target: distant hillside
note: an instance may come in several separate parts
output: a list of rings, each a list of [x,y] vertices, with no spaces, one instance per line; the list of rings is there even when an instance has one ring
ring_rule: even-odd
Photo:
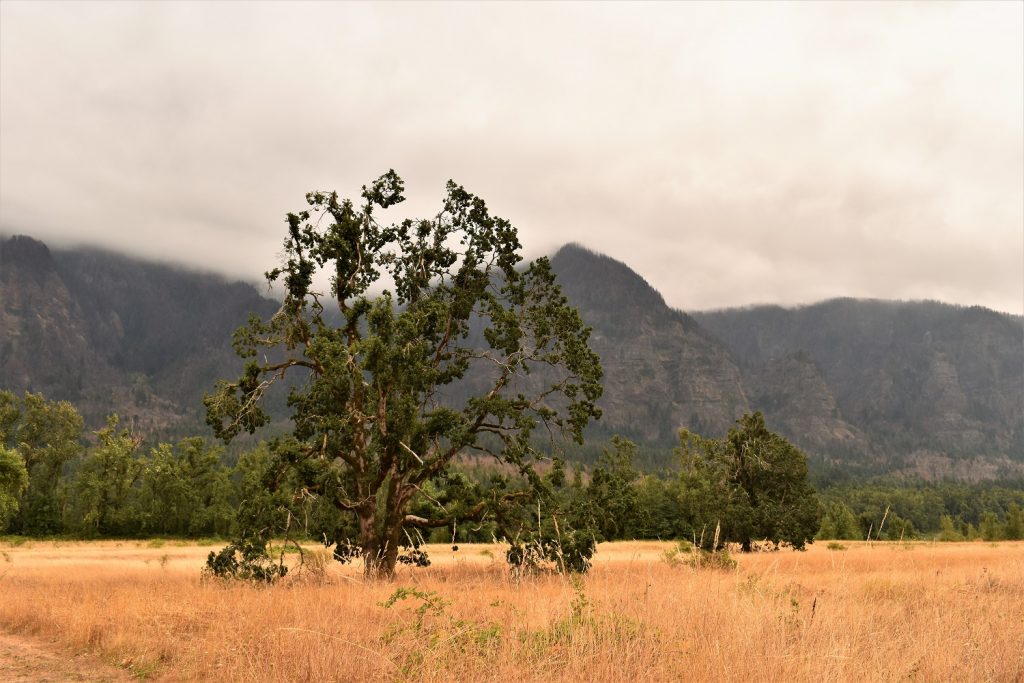
[[[845,457],[865,457],[924,477],[992,478],[1007,470],[1020,472],[1024,457],[1024,325],[1021,318],[978,307],[967,308],[932,302],[893,302],[840,299],[799,308],[760,307],[696,314],[695,318],[731,348],[755,390],[751,401],[771,418],[788,424],[831,409],[851,426],[857,439]],[[822,400],[818,412],[798,402],[809,395],[820,394]],[[797,377],[806,376],[808,391],[795,391]]]
[[[619,262],[576,245],[563,247],[551,260],[566,297],[577,306],[586,323],[593,327],[592,346],[601,358],[604,371],[604,395],[600,404],[605,413],[598,428],[605,433],[622,433],[636,439],[674,444],[679,427],[686,427],[707,434],[722,435],[749,407],[740,369],[726,346],[709,334],[691,317],[668,307],[661,296],[642,277]]]
[[[253,313],[270,316],[279,304],[260,296],[252,285],[226,282],[222,278],[142,261],[99,250],[49,250],[43,243],[21,235],[0,242],[0,387],[17,391],[40,391],[54,399],[74,401],[91,427],[102,423],[105,415],[114,410],[145,432],[197,431],[203,423],[201,398],[217,378],[229,376],[240,366],[231,347],[231,333]]]
[[[1020,318],[986,310],[940,304],[837,300],[795,309],[760,307],[689,315],[672,309],[642,277],[616,260],[570,244],[551,258],[562,288],[593,330],[592,343],[605,368],[604,417],[590,432],[597,440],[618,432],[640,442],[649,460],[667,464],[680,426],[710,436],[721,436],[745,411],[763,410],[770,426],[803,447],[816,466],[855,476],[893,471],[928,478],[988,479],[1024,473],[1024,325]],[[95,250],[52,250],[29,237],[0,240],[0,388],[38,391],[75,402],[93,428],[115,410],[148,436],[204,431],[201,398],[217,379],[235,377],[241,365],[230,347],[231,333],[253,313],[268,318],[279,304],[261,296],[253,286]],[[273,411],[280,419],[288,414],[279,397]],[[468,376],[461,390],[473,389],[475,379]]]
[[[771,427],[794,441],[818,463],[848,473],[897,472],[925,478],[990,479],[1024,473],[1024,325],[1020,318],[976,307],[965,308],[930,302],[910,303],[838,300],[796,309],[761,307],[689,315],[669,308],[658,292],[624,264],[572,244],[559,251],[552,260],[564,289],[593,330],[593,346],[602,358],[606,377],[601,432],[620,432],[654,444],[670,442],[679,427],[718,437],[745,411],[763,410]]]

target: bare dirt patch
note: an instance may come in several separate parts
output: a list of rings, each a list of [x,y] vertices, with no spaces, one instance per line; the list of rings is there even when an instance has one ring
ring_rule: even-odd
[[[0,680],[12,683],[43,683],[48,682],[61,683],[70,681],[109,682],[129,681],[133,679],[127,672],[111,667],[92,655],[70,655],[59,646],[40,639],[0,632]]]

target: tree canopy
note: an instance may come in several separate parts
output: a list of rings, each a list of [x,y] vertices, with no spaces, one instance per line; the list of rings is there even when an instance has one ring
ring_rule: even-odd
[[[83,449],[81,441],[82,418],[71,404],[65,401],[47,401],[41,394],[27,393],[20,399],[8,391],[0,391],[0,443],[18,452],[30,479],[10,523],[11,530],[21,533],[38,534],[58,533],[62,527],[61,499],[59,493],[60,480],[65,466],[79,456]]]
[[[776,545],[783,541],[799,549],[812,542],[820,521],[819,503],[808,480],[806,456],[786,439],[768,430],[763,415],[757,412],[742,417],[723,440],[705,439],[682,429],[678,454],[682,462],[683,493],[688,513],[704,529],[702,545],[731,542],[740,543],[744,551],[751,551],[754,541],[766,541]]]
[[[516,229],[509,221],[491,214],[483,200],[450,181],[439,213],[432,218],[380,224],[376,215],[404,201],[402,179],[391,170],[362,190],[360,205],[333,193],[309,192],[308,209],[288,215],[283,264],[267,273],[268,282],[284,284],[284,304],[268,321],[254,318],[234,335],[235,350],[248,361],[238,381],[223,381],[205,400],[209,425],[225,440],[268,424],[261,402],[271,384],[289,378],[293,431],[271,448],[281,477],[286,470],[299,477],[303,494],[328,499],[343,516],[334,536],[337,557],[346,558],[351,533],[368,575],[391,576],[402,545],[414,530],[450,526],[457,520],[439,504],[427,515],[409,512],[428,484],[443,486],[449,465],[462,453],[487,453],[536,482],[534,441],[539,435],[565,434],[581,442],[585,425],[600,414],[595,404],[601,393],[600,361],[588,345],[589,330],[563,296],[546,257],[523,266]],[[462,511],[464,518],[479,519],[521,495],[509,491]],[[329,276],[329,295],[317,290],[321,273]],[[331,304],[341,313],[337,323],[332,325]]]
[[[28,473],[23,460],[18,452],[14,450],[9,450],[0,443],[0,531],[5,530],[9,521],[18,510],[20,497],[28,486]]]

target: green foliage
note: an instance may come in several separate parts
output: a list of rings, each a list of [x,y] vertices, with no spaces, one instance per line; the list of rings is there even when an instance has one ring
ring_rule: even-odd
[[[936,540],[951,542],[961,541],[965,540],[964,534],[956,528],[954,521],[949,515],[943,515],[940,519],[940,529]]]
[[[397,644],[400,654],[399,669],[403,676],[412,679],[421,678],[428,669],[430,657],[441,657],[455,653],[460,657],[487,657],[499,645],[504,635],[502,627],[497,623],[459,619],[449,613],[450,601],[433,591],[423,591],[409,587],[398,587],[380,606],[389,610],[404,604],[403,616],[384,633],[382,640],[385,645]]]
[[[81,435],[82,419],[69,403],[49,401],[39,394],[28,394],[19,399],[9,392],[0,391],[0,448],[16,454],[25,467],[29,481],[14,500],[19,510],[11,522],[11,531],[32,535],[67,533],[85,536],[134,536],[150,534],[185,536],[227,535],[234,521],[237,495],[230,471],[222,462],[222,448],[209,448],[201,438],[184,439],[175,445],[157,444],[145,456],[140,449],[141,439],[126,429],[119,429],[117,416],[109,416],[107,426],[95,433],[95,443],[83,450]]]
[[[254,449],[244,452],[240,457],[234,472],[239,501],[237,512],[237,525],[241,530],[250,529],[269,534],[273,529],[284,529],[295,501],[295,491],[298,487],[294,476],[288,476],[281,462],[282,450],[278,441],[269,443],[261,443]]]
[[[737,562],[725,548],[717,550],[709,550],[701,548],[696,548],[693,553],[685,559],[685,563],[689,566],[695,569],[723,570],[728,571],[735,570],[737,566]]]
[[[147,534],[158,533],[164,535],[195,536],[210,534],[224,536],[230,533],[235,515],[234,492],[229,470],[222,463],[222,449],[209,446],[202,438],[186,438],[174,445],[161,443],[151,449],[148,456],[142,463],[137,497],[140,531]]]
[[[635,537],[640,524],[639,513],[639,494],[633,483],[640,477],[640,472],[635,469],[636,446],[630,441],[615,435],[611,441],[611,447],[605,450],[592,474],[591,480],[586,492],[594,514],[597,530],[604,540],[612,540]]]
[[[117,428],[101,430],[83,458],[73,457],[60,469],[52,502],[60,514],[55,526],[13,510],[24,502],[28,488],[42,489],[24,464],[23,450],[44,454],[59,452],[60,440],[45,440],[47,419],[53,419],[58,438],[69,414],[58,404],[35,394],[28,401],[0,391],[0,430],[7,454],[0,457],[0,496],[13,532],[24,533],[19,525],[30,521],[39,534],[59,533],[92,536],[226,537],[250,528],[268,536],[288,530],[296,539],[337,541],[333,555],[340,560],[363,559],[357,518],[338,509],[328,495],[310,493],[306,483],[309,470],[294,465],[302,460],[302,444],[293,439],[282,439],[230,454],[197,438],[153,445],[145,453],[129,432]],[[504,538],[514,541],[513,561],[522,562],[518,571],[586,569],[598,540],[617,538],[685,539],[707,545],[719,514],[723,530],[731,523],[721,511],[729,501],[717,501],[717,514],[707,514],[706,500],[715,496],[708,479],[693,477],[681,460],[682,473],[641,474],[634,465],[637,452],[627,440],[613,439],[596,455],[589,476],[577,463],[568,474],[564,463],[556,457],[546,474],[506,473],[483,461],[457,462],[423,483],[410,503],[395,562],[426,565],[421,541],[462,543]],[[1024,487],[1014,481],[971,483],[876,480],[855,485],[833,486],[820,492],[822,519],[816,539],[866,539],[907,540],[924,537],[945,540],[1020,540],[1024,535]],[[28,475],[28,487],[9,478],[20,463]],[[448,521],[445,526],[418,525],[420,520]],[[30,439],[19,444],[14,441],[18,431]],[[22,424],[27,415],[36,425]]]
[[[807,479],[806,456],[785,439],[769,431],[760,412],[742,417],[724,440],[706,439],[681,430],[678,453],[682,466],[684,508],[696,525],[706,529],[720,526],[721,533],[702,535],[704,548],[711,550],[720,549],[727,542],[739,542],[745,552],[751,550],[755,541],[764,540],[776,545],[783,541],[800,550],[812,540],[819,527],[819,504]]]
[[[834,505],[841,505],[851,510],[857,519],[860,530],[859,539],[866,539],[868,530],[872,529],[872,538],[876,538],[882,519],[886,517],[881,538],[892,540],[937,536],[951,540],[970,538],[975,528],[979,534],[987,512],[995,516],[988,521],[988,534],[1012,538],[1016,535],[1017,523],[1024,527],[1024,521],[1016,522],[1024,503],[1024,483],[1010,480],[970,484],[958,482],[931,483],[909,480],[877,480],[856,485],[834,486],[819,491],[825,511],[820,538],[828,538],[823,533],[831,531],[830,516]]]
[[[678,477],[672,476],[663,478],[659,476],[649,474],[642,476],[635,486],[637,501],[635,529],[631,537],[639,539],[661,539],[684,538],[692,536],[692,526],[685,516],[681,505],[680,482]]]
[[[288,574],[288,568],[282,560],[275,564],[267,552],[267,540],[257,537],[248,537],[231,543],[218,551],[209,553],[204,571],[206,575],[225,580],[237,580],[265,584],[272,583]]]
[[[896,541],[913,539],[917,537],[917,532],[912,521],[903,518],[898,514],[894,512],[890,512],[882,528],[881,532],[874,535],[874,539],[884,538],[885,540]]]
[[[1004,530],[1006,540],[1024,540],[1024,509],[1012,502],[1008,507],[1006,515],[1006,520]]]
[[[682,564],[685,560],[686,556],[693,552],[695,546],[687,541],[680,541],[674,546],[663,552],[662,559],[671,567],[676,567]]]
[[[491,215],[483,201],[450,181],[441,211],[434,218],[381,225],[375,215],[404,200],[402,180],[391,170],[363,190],[361,207],[332,193],[307,194],[308,209],[289,216],[283,263],[266,274],[269,283],[282,282],[286,298],[280,311],[266,322],[255,317],[233,337],[235,350],[248,364],[236,382],[221,382],[205,400],[208,422],[225,441],[267,425],[269,417],[261,403],[271,384],[297,375],[287,400],[293,412],[293,437],[274,448],[276,482],[292,476],[301,491],[329,502],[341,516],[326,541],[341,544],[356,534],[368,576],[392,576],[401,544],[416,530],[452,527],[459,520],[439,505],[428,516],[409,513],[427,484],[440,487],[454,458],[467,451],[483,452],[519,470],[528,482],[538,455],[531,438],[537,428],[568,434],[580,442],[586,424],[600,414],[594,403],[601,394],[599,360],[587,345],[589,331],[560,291],[546,258],[522,267],[517,231],[508,221]],[[331,278],[331,295],[341,314],[340,324],[333,326],[312,283],[321,270]],[[494,507],[513,503],[518,497],[481,499],[462,519],[481,520],[496,513]],[[371,298],[370,288],[383,280],[394,286]]]
[[[979,533],[982,539],[986,541],[993,541],[1004,540],[1005,530],[995,513],[991,511],[987,511],[982,516],[979,529]]]
[[[126,429],[117,432],[118,416],[111,415],[105,428],[96,433],[98,444],[89,450],[74,484],[74,517],[78,531],[86,535],[116,534],[125,535],[131,531],[130,508],[127,504],[143,465],[135,455],[140,441]]]
[[[554,571],[560,573],[584,573],[590,568],[592,556],[597,548],[593,535],[586,532],[572,531],[563,536],[553,538],[548,536],[539,536],[523,542],[515,542],[506,553],[506,559],[519,575],[528,575],[548,571]]]
[[[681,540],[673,547],[663,553],[662,559],[671,567],[685,566],[695,569],[733,570],[737,567],[737,563],[726,548],[711,550],[703,548],[699,544],[686,540]],[[718,545],[717,537],[709,545],[712,549]]]
[[[848,506],[841,502],[831,501],[822,505],[823,511],[820,527],[816,535],[816,539],[858,540],[863,538],[863,534],[857,519]]]
[[[82,418],[69,402],[48,401],[40,394],[27,393],[20,399],[9,391],[0,391],[0,444],[17,451],[22,458],[29,477],[28,485],[18,504],[19,509],[10,524],[11,530],[17,533],[35,535],[59,533],[63,529],[62,508],[62,475],[67,465],[79,457],[82,451]]]
[[[490,496],[508,490],[502,497],[517,500],[517,505],[503,506],[495,515],[496,526],[501,537],[509,541],[511,546],[505,557],[518,576],[531,575],[541,572],[584,573],[590,568],[592,556],[596,551],[595,507],[577,475],[571,483],[566,479],[563,463],[556,459],[551,470],[545,477],[532,476],[515,483],[499,477],[490,480]]]
[[[18,510],[19,500],[28,485],[28,473],[21,455],[16,451],[7,449],[0,444],[0,531],[5,530],[9,521]]]

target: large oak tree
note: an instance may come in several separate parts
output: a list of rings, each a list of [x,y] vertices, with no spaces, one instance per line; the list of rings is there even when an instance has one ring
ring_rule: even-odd
[[[391,170],[362,191],[360,205],[332,193],[314,192],[307,195],[308,210],[288,215],[282,265],[266,274],[269,282],[284,282],[284,304],[270,320],[253,319],[234,335],[235,350],[248,361],[238,381],[221,383],[205,400],[208,422],[223,439],[267,425],[269,417],[260,404],[271,384],[293,375],[288,403],[292,410],[293,437],[276,444],[277,457],[299,476],[304,494],[324,497],[358,523],[356,543],[368,577],[393,576],[399,549],[410,530],[449,526],[456,520],[439,504],[429,516],[409,513],[413,501],[422,510],[424,484],[442,485],[446,471],[460,454],[485,453],[528,474],[538,455],[533,445],[538,434],[565,433],[580,441],[586,423],[600,414],[595,404],[601,393],[599,359],[588,346],[589,330],[563,296],[546,257],[524,266],[516,229],[507,220],[491,215],[484,201],[449,180],[441,211],[433,218],[381,224],[377,213],[403,202],[403,181]],[[462,514],[478,519],[512,495],[483,501]],[[321,272],[329,276],[330,294],[318,293]],[[340,312],[333,324],[330,299]]]

